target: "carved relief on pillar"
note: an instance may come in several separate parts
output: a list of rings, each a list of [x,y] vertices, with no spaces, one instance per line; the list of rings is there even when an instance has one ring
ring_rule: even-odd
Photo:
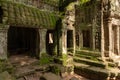
[[[1,25],[0,23],[0,59],[7,59],[7,34],[9,26],[7,25]]]

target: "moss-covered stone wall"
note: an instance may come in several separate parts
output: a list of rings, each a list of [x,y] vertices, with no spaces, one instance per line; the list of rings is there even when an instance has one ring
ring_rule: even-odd
[[[95,49],[99,49],[100,51],[100,45],[101,47],[100,43],[101,45],[100,39],[101,41],[101,37],[100,34],[101,36],[100,30],[101,30],[100,28],[101,24],[100,20],[101,22],[100,18],[101,20],[100,16],[101,18],[100,7],[100,2],[98,1],[92,0],[88,0],[88,1],[84,3],[80,3],[80,5],[76,5],[75,20],[76,20],[75,24],[76,28],[76,32],[78,36],[79,34],[79,42],[82,44],[78,44],[81,46],[79,47],[83,47],[83,40],[81,40],[83,36],[82,34],[81,36],[82,31],[85,30],[85,31],[88,30],[90,31],[90,48]]]

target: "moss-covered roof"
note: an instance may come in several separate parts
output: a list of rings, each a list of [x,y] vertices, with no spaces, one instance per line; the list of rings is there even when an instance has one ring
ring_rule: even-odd
[[[56,25],[56,23],[59,18],[58,16],[52,13],[44,11],[42,11],[39,9],[24,5],[24,4],[15,3],[10,1],[2,0],[0,0],[0,6],[2,7],[3,11],[3,20],[2,20],[4,24],[12,25],[16,26],[15,25],[32,27],[36,27],[36,26],[38,27],[50,29],[54,29]]]
[[[50,5],[54,6],[59,7],[59,0],[42,0],[42,2],[43,2]]]

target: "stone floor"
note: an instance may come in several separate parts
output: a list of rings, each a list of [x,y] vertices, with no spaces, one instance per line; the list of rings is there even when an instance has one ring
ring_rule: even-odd
[[[15,75],[20,78],[16,79],[19,80],[90,80],[88,79],[87,79],[79,75],[75,74],[71,75],[67,74],[64,74],[62,77],[50,72],[45,72],[39,71],[41,68],[41,66],[35,65],[31,65],[31,64],[39,62],[38,61],[36,58],[28,56],[29,55],[14,55],[10,57],[9,60],[16,68]]]

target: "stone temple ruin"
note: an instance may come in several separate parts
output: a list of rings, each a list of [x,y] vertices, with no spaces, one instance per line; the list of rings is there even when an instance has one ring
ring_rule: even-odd
[[[73,72],[89,78],[93,80],[97,80],[112,79],[119,80],[120,78],[120,73],[118,67],[120,67],[120,28],[119,30],[120,22],[120,1],[118,0],[87,0],[83,2],[82,1],[82,0],[51,0],[0,0],[0,62],[5,61],[7,60],[9,63],[9,58],[10,58],[15,55],[23,55],[32,56],[32,58],[37,58],[35,59],[41,60],[45,55],[49,55],[50,57],[54,58],[55,63],[59,64],[63,63],[62,64],[65,68],[64,72],[67,72],[73,74]],[[95,72],[99,67],[100,71]],[[83,67],[82,64],[86,64]],[[92,67],[96,67],[93,70]],[[111,70],[114,68],[115,68],[115,70]],[[98,76],[96,76],[100,74],[102,75]],[[2,70],[0,70],[1,74]],[[88,72],[85,71],[87,70]],[[94,77],[89,77],[92,76]],[[98,78],[101,77],[100,79]]]

